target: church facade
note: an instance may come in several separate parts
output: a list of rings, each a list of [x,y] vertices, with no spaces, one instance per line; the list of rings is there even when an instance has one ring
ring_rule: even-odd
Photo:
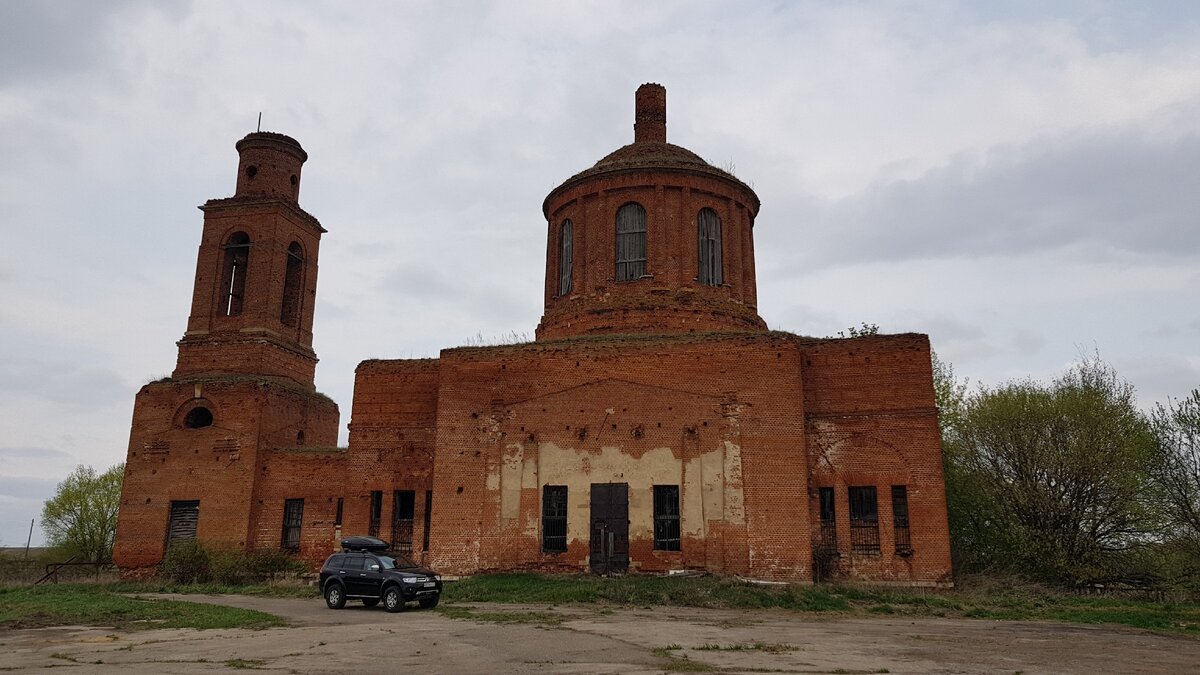
[[[337,404],[315,391],[312,334],[318,250],[324,227],[298,205],[300,170],[308,155],[293,138],[259,131],[240,140],[236,195],[206,202],[191,311],[173,375],[142,387],[135,404],[114,558],[128,575],[151,573],[172,543],[191,539],[239,549],[284,548],[318,565],[348,534],[374,534],[444,574],[529,570],[611,573],[691,570],[799,582],[834,578],[926,587],[951,583],[950,549],[928,337],[916,333],[820,340],[769,330],[757,312],[753,229],[760,199],[746,183],[666,140],[666,89],[647,83],[635,96],[634,140],[556,187],[543,202],[547,240],[543,317],[530,344],[444,349],[437,359],[367,360],[357,366],[347,448],[336,448],[339,414]]]

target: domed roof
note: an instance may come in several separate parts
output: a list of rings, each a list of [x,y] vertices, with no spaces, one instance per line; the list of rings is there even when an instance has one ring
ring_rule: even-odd
[[[665,142],[666,112],[665,89],[660,85],[648,83],[638,89],[635,100],[635,141],[618,149],[602,158],[593,166],[570,177],[549,194],[544,203],[544,210],[554,196],[570,186],[591,178],[607,174],[654,170],[704,174],[732,182],[754,195],[753,189],[730,173],[711,165],[694,152],[680,146]]]

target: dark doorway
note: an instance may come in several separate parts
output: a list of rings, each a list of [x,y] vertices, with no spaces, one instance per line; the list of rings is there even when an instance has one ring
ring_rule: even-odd
[[[394,491],[392,519],[392,544],[393,550],[403,553],[412,553],[414,522],[414,509],[415,495],[414,491]]]
[[[591,485],[590,502],[591,511],[590,564],[592,571],[597,574],[622,573],[626,571],[629,563],[628,544],[629,519],[628,514],[628,483],[604,483]]]

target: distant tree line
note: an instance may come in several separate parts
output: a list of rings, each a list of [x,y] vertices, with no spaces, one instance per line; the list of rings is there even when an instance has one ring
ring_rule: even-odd
[[[956,378],[951,365],[933,356],[934,385],[941,427],[948,510],[956,569],[960,572],[1004,572],[1066,587],[1116,587],[1200,592],[1200,388],[1183,399],[1156,405],[1148,414],[1137,407],[1133,387],[1097,356],[1085,357],[1049,384],[1028,379],[972,389]]]

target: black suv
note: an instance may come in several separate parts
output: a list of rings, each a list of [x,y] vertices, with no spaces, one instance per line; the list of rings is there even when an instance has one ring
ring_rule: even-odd
[[[342,541],[344,551],[329,556],[320,572],[319,583],[328,607],[332,609],[342,609],[348,599],[359,599],[368,607],[373,607],[382,602],[388,612],[401,612],[406,602],[417,601],[422,608],[432,608],[437,606],[442,588],[441,578],[435,573],[422,568],[404,556],[386,552],[388,543],[372,537],[350,537]]]

